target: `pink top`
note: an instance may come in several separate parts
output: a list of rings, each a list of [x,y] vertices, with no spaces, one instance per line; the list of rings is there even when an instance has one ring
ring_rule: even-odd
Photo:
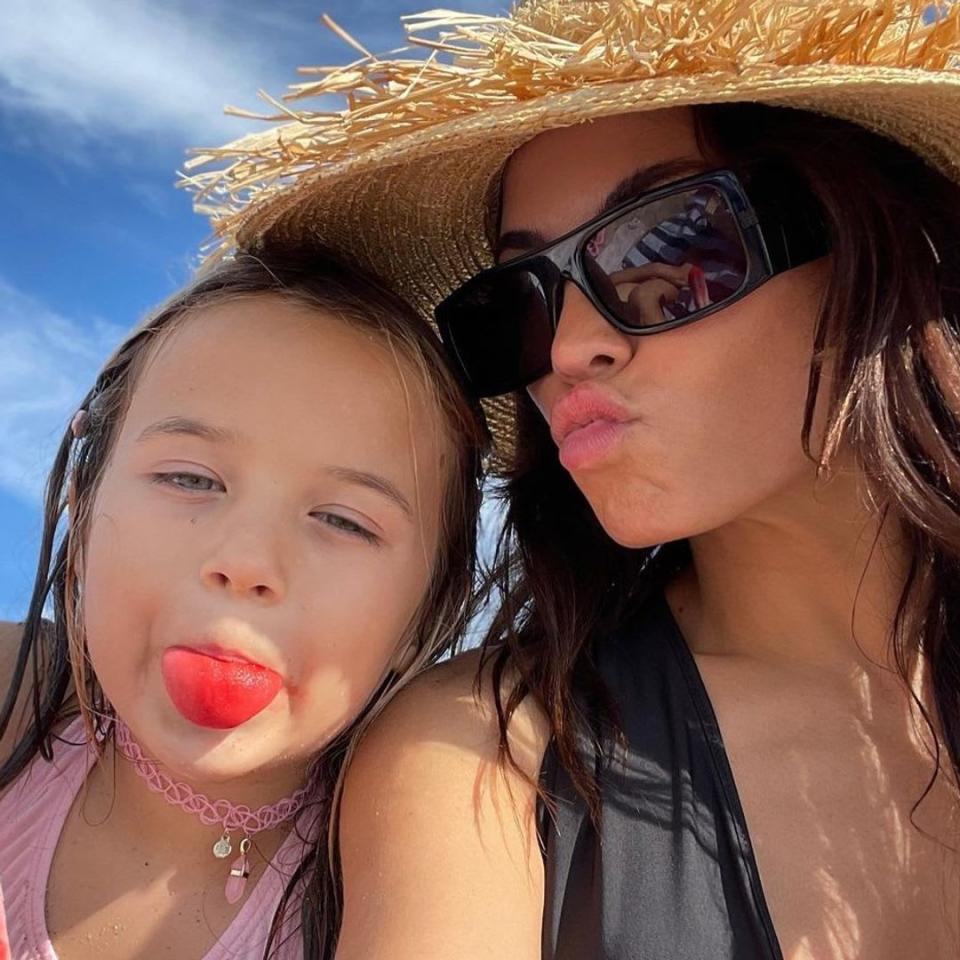
[[[0,888],[0,960],[10,960],[10,956],[9,943],[5,918],[5,913],[2,890]]]
[[[46,926],[45,907],[47,881],[58,839],[74,799],[94,761],[95,753],[84,742],[82,722],[77,718],[63,732],[64,739],[79,745],[57,743],[52,764],[37,756],[0,800],[0,882],[4,891],[11,960],[57,960]],[[269,869],[264,872],[231,924],[202,960],[260,960],[263,956],[270,925],[287,879],[299,863],[304,848],[295,829],[280,846]],[[270,955],[277,960],[302,960],[301,938],[298,931],[282,936]]]

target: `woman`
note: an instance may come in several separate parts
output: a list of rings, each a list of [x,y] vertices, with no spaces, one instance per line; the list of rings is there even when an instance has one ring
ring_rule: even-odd
[[[629,3],[524,3],[510,21],[462,20],[456,66],[372,63],[353,77],[334,72],[313,90],[368,90],[336,132],[289,130],[328,175],[223,225],[241,243],[328,241],[374,263],[436,310],[447,344],[476,395],[517,395],[490,408],[507,472],[507,526],[494,576],[501,601],[486,645],[479,701],[469,696],[476,663],[463,659],[436,671],[398,700],[366,742],[347,785],[342,825],[346,910],[338,957],[751,957],[760,958],[940,957],[957,955],[956,777],[959,759],[960,347],[956,226],[960,212],[958,10],[913,3],[717,3],[656,7]],[[351,211],[364,243],[325,216],[335,201]],[[500,267],[477,273],[481,225]],[[279,172],[282,156],[262,151],[260,172]]]

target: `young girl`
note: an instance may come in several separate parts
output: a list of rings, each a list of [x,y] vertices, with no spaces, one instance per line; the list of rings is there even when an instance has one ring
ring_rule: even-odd
[[[136,330],[107,364],[64,437],[49,484],[38,580],[25,624],[5,629],[8,691],[1,718],[0,870],[14,959],[331,957],[339,918],[339,875],[333,826],[343,768],[366,725],[412,675],[452,646],[469,616],[483,434],[477,418],[452,381],[428,326],[377,282],[321,253],[299,259],[238,256],[211,269]]]
[[[506,18],[430,13],[407,22],[455,32],[432,42],[430,62],[373,60],[326,72],[304,94],[346,89],[352,106],[340,123],[313,120],[236,148],[252,155],[221,175],[221,188],[259,164],[268,188],[295,165],[304,181],[265,210],[223,224],[243,242],[315,231],[432,298],[448,345],[477,396],[511,395],[492,404],[507,476],[507,529],[496,575],[503,603],[487,645],[494,680],[480,709],[465,706],[475,663],[445,665],[393,703],[351,768],[342,829],[346,908],[338,960],[476,958],[788,960],[926,960],[960,956],[960,298],[960,4],[907,0],[699,0],[695,2],[525,0]],[[356,221],[375,211],[384,242],[364,244],[325,212],[346,202]],[[516,765],[478,791],[477,774],[510,747]]]

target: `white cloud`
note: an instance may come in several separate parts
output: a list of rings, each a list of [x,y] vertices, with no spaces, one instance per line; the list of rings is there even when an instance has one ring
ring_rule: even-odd
[[[289,0],[237,4],[219,0],[0,0],[0,119],[13,118],[2,131],[7,140],[24,149],[53,150],[83,164],[87,142],[109,146],[114,159],[126,157],[128,141],[202,147],[215,146],[265,127],[258,121],[223,115],[228,104],[269,114],[275,109],[258,98],[260,88],[277,97],[300,79],[295,69],[301,64],[346,63],[357,53],[320,24],[319,14],[328,10],[337,21],[348,25],[362,43],[379,52],[403,43],[399,15],[424,4],[385,0]],[[461,0],[450,5],[478,12],[505,13],[511,0]],[[330,107],[340,106],[337,98],[331,98]]]
[[[17,112],[26,112],[49,125],[66,125],[69,135],[80,131],[95,139],[129,135],[173,136],[185,143],[204,145],[241,135],[246,128],[244,121],[223,116],[222,107],[231,101],[254,106],[256,89],[274,79],[279,67],[271,65],[252,43],[213,17],[219,6],[194,4],[178,9],[176,3],[133,0],[10,0],[0,5],[0,105]],[[294,64],[284,66],[292,77]]]
[[[103,362],[122,337],[124,331],[118,326],[99,320],[82,323],[57,313],[35,298],[17,289],[0,277],[0,486],[20,497],[34,501],[40,498],[46,475],[66,423],[94,379]]]

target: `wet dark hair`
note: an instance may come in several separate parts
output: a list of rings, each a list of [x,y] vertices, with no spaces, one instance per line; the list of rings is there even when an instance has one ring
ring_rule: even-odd
[[[441,468],[446,474],[438,548],[429,585],[402,641],[412,643],[417,653],[401,672],[391,672],[353,722],[312,762],[308,782],[314,790],[316,818],[303,861],[288,884],[272,924],[266,955],[274,950],[298,913],[305,959],[333,958],[341,919],[341,879],[336,840],[337,809],[346,765],[361,736],[393,695],[416,673],[456,647],[473,613],[476,534],[482,492],[481,465],[488,437],[477,407],[465,398],[446,364],[438,338],[413,309],[374,278],[344,264],[329,253],[315,250],[301,255],[240,254],[209,269],[141,324],[114,353],[81,405],[88,412],[85,432],[76,440],[69,428],[64,434],[47,484],[42,539],[36,578],[13,675],[0,714],[0,737],[15,723],[18,741],[0,766],[0,789],[12,783],[37,755],[51,761],[61,741],[56,730],[71,716],[83,715],[89,735],[102,747],[112,739],[113,713],[89,665],[84,634],[81,579],[91,510],[139,377],[158,345],[175,327],[203,309],[243,297],[267,295],[330,314],[367,331],[392,350],[406,380],[413,374],[436,404],[448,454]],[[23,716],[13,716],[25,693],[29,699]],[[43,618],[48,604],[52,605],[52,622]]]
[[[948,392],[947,373],[960,370],[960,186],[910,150],[852,123],[791,109],[749,104],[694,107],[696,129],[704,157],[749,176],[752,167],[771,163],[800,177],[819,199],[832,240],[831,270],[811,352],[810,381],[801,440],[804,450],[826,472],[843,443],[855,453],[878,516],[898,519],[910,546],[910,566],[890,635],[894,664],[904,680],[918,652],[925,658],[932,684],[934,717],[916,701],[936,736],[935,779],[943,743],[954,774],[960,778],[960,411]],[[560,461],[544,420],[524,393],[518,396],[517,452],[504,481],[505,525],[487,583],[499,604],[484,645],[484,661],[491,664],[503,755],[509,761],[506,731],[512,713],[530,695],[548,716],[558,755],[595,820],[600,815],[600,791],[594,767],[581,747],[585,741],[602,753],[617,719],[595,666],[594,646],[637,613],[645,598],[689,561],[685,543],[647,549],[627,549],[610,540]],[[828,410],[824,438],[810,436],[818,398]],[[829,394],[822,397],[821,373],[826,348],[832,361]]]

